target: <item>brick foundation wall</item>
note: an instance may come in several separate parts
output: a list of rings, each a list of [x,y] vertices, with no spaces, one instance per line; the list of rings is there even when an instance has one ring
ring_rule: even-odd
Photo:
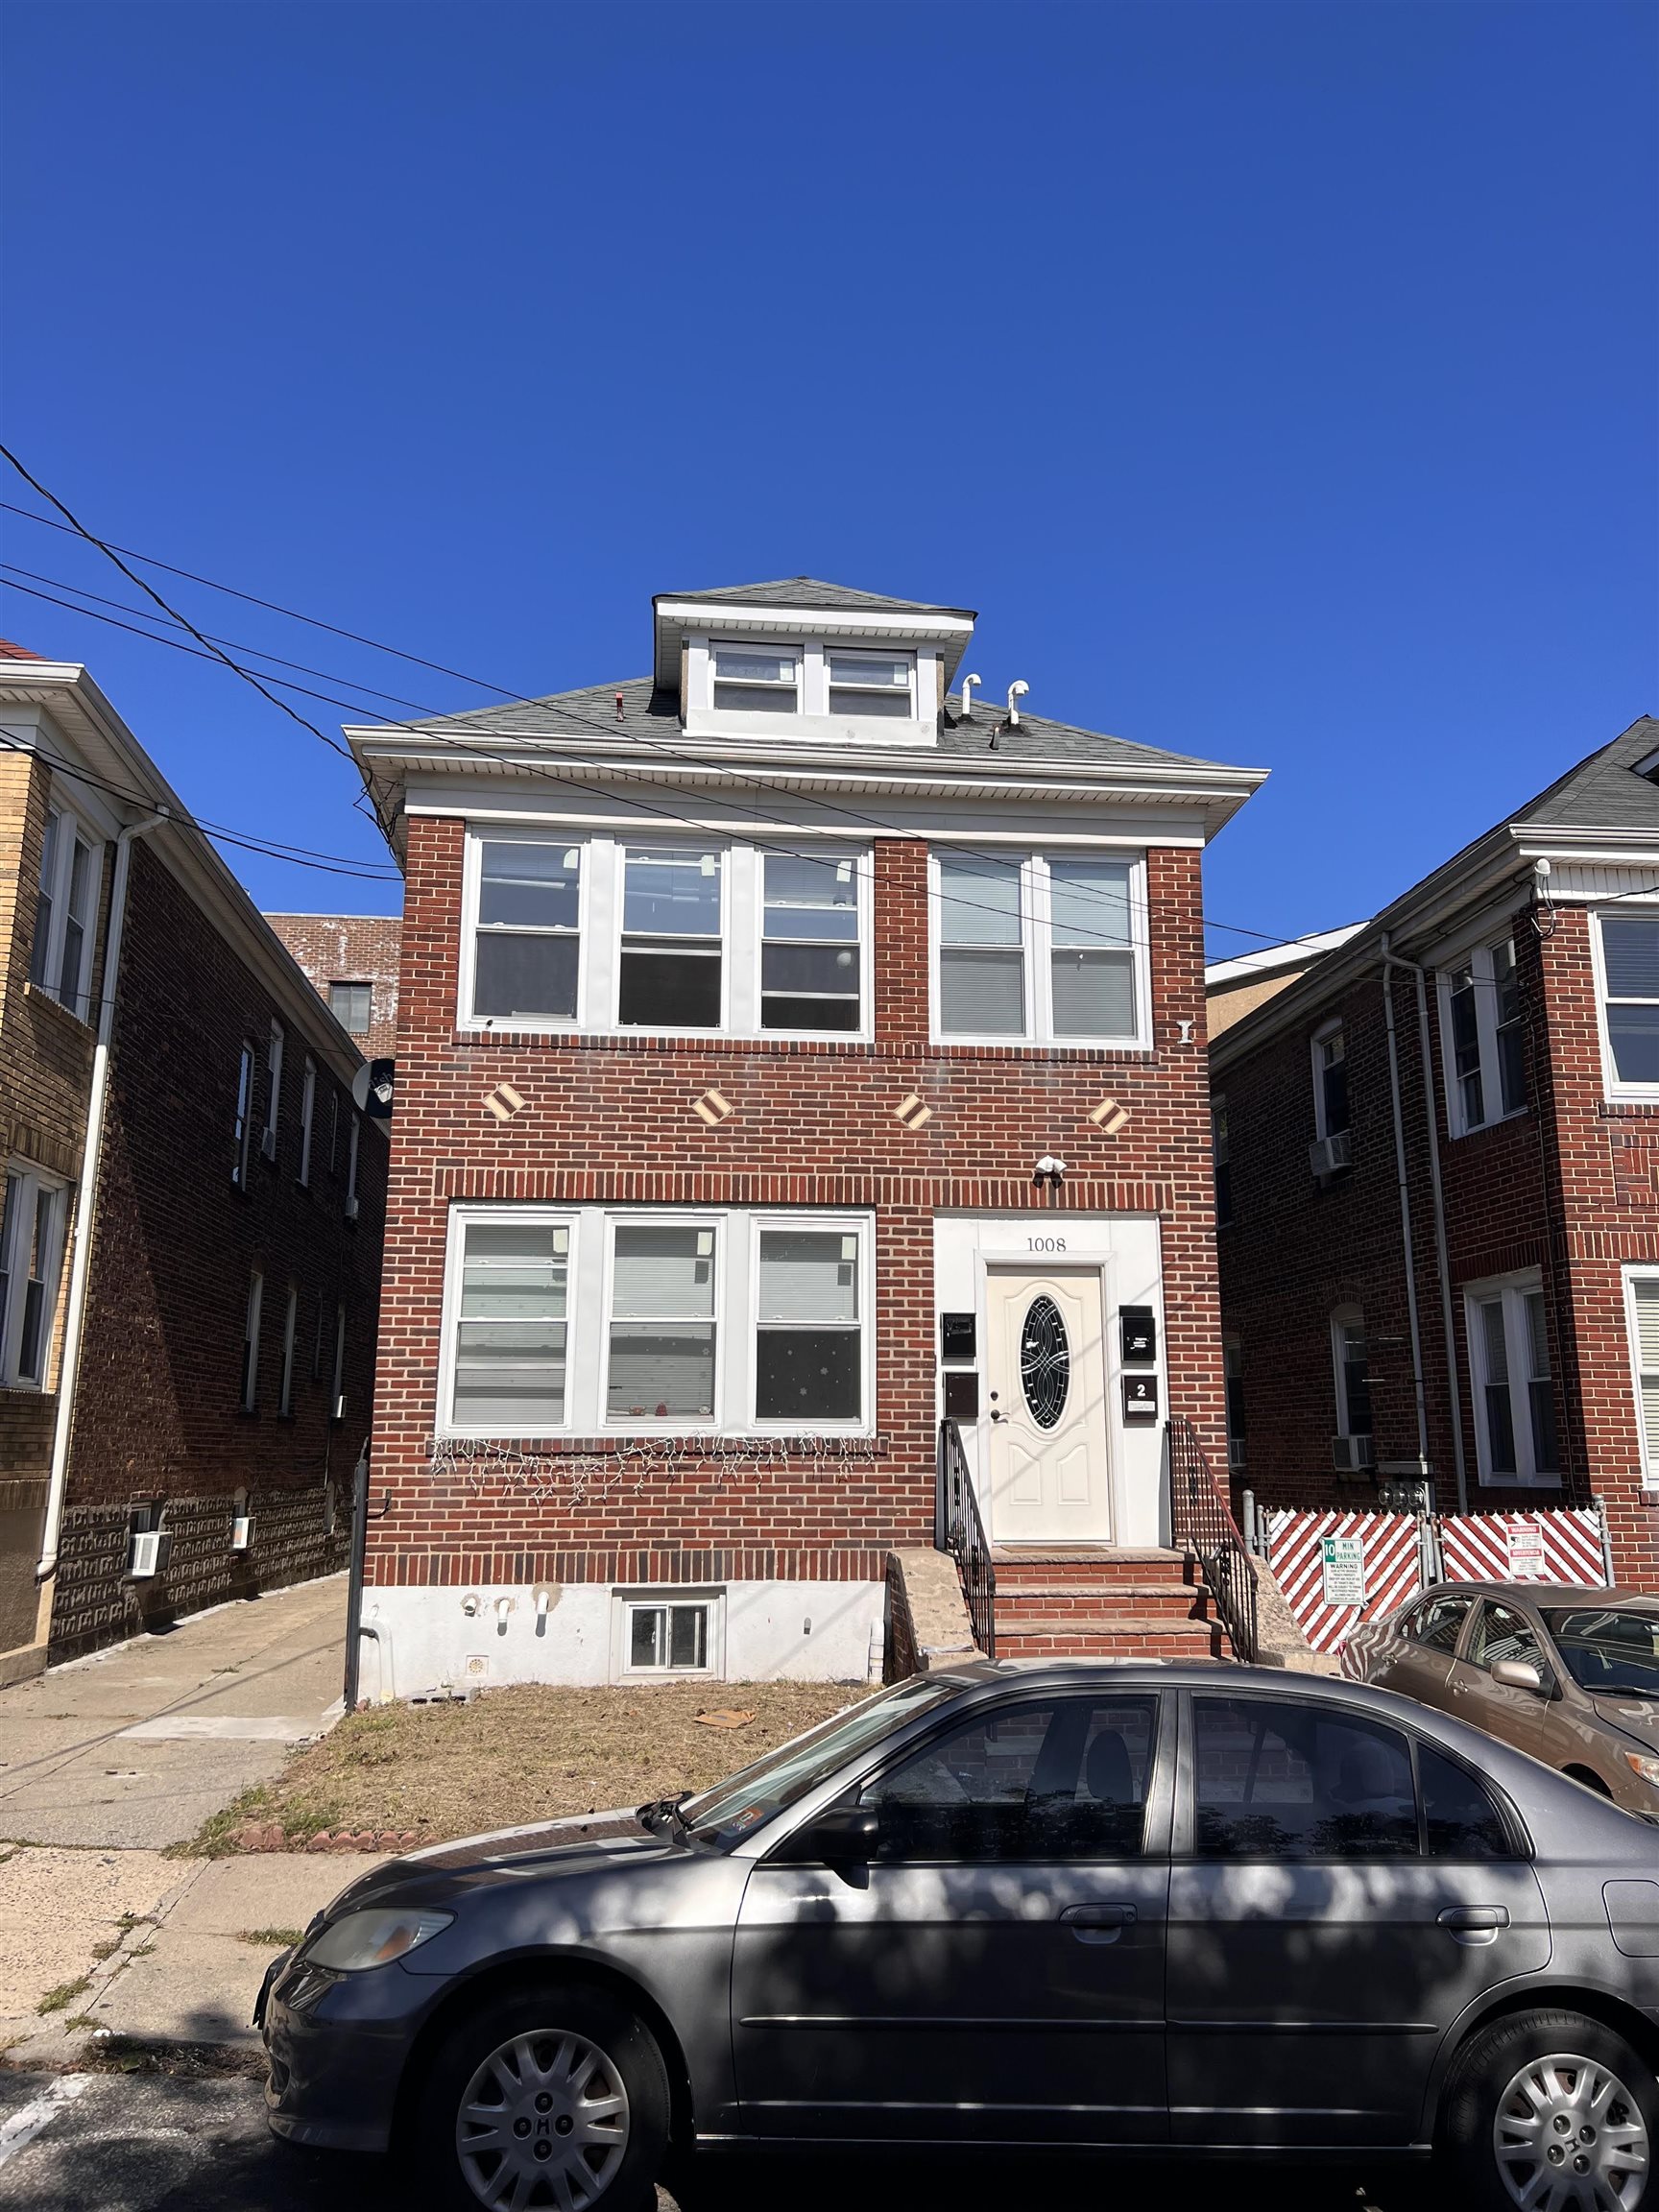
[[[1054,1150],[1070,1164],[1056,1213],[1150,1211],[1161,1216],[1171,1409],[1192,1417],[1213,1455],[1223,1448],[1204,1034],[1199,854],[1156,848],[1148,856],[1155,1049],[1150,1053],[938,1046],[928,1042],[926,846],[909,840],[876,841],[873,1042],[469,1035],[455,1029],[464,824],[452,818],[409,817],[398,1060],[376,1407],[374,1484],[391,1486],[392,1511],[372,1527],[368,1573],[373,1583],[610,1579],[622,1559],[636,1579],[680,1579],[689,1560],[810,1558],[825,1578],[880,1579],[887,1549],[931,1543],[936,1368],[931,1225],[937,1210],[1032,1211],[1031,1162]],[[646,1455],[608,1474],[616,1440],[519,1440],[537,1455],[529,1473],[431,1464],[447,1214],[456,1199],[872,1209],[877,1251],[875,1446],[846,1459],[780,1451],[747,1463],[685,1446],[669,1467]],[[734,1104],[732,1119],[707,1129],[689,1102],[712,1083]],[[1129,1108],[1129,1125],[1107,1139],[1085,1117],[1108,1094]],[[482,1101],[503,1080],[524,1096],[524,1111],[498,1125]],[[922,1132],[904,1129],[893,1110],[913,1090],[933,1109]],[[1193,1023],[1190,1045],[1177,1044],[1180,1020]]]

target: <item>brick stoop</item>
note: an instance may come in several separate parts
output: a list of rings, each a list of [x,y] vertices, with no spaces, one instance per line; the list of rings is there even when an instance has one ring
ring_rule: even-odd
[[[1077,1657],[1121,1659],[1149,1657],[1231,1660],[1233,1647],[1193,1558],[1180,1550],[996,1548],[996,1647],[998,1658]]]

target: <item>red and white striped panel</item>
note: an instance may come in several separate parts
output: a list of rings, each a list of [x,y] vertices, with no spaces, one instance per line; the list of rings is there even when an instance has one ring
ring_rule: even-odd
[[[1277,1511],[1266,1515],[1271,1572],[1310,1646],[1323,1652],[1339,1653],[1353,1628],[1361,1621],[1389,1612],[1407,1601],[1422,1586],[1418,1519],[1409,1514]],[[1327,1536],[1358,1537],[1363,1547],[1365,1600],[1360,1606],[1325,1603],[1320,1541]]]
[[[1593,1587],[1606,1586],[1599,1517],[1593,1509],[1545,1509],[1527,1513],[1485,1513],[1438,1518],[1435,1526],[1446,1581],[1547,1579]],[[1542,1539],[1543,1574],[1536,1572],[1537,1543]]]

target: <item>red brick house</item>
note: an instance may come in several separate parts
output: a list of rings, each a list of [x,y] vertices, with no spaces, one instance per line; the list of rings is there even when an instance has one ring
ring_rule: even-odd
[[[0,1682],[215,1602],[342,1567],[347,1552],[352,1466],[369,1432],[386,1159],[381,1129],[358,1117],[349,1093],[362,1058],[85,669],[9,648],[0,658]]]
[[[940,1415],[955,1415],[998,1549],[1156,1547],[1167,1541],[1161,1415],[1185,1411],[1219,1453],[1222,1426],[1203,1022],[1201,852],[1262,778],[1051,722],[951,687],[974,632],[974,614],[800,580],[656,599],[650,676],[411,728],[348,733],[406,860],[397,1080],[373,1473],[391,1509],[371,1527],[367,1616],[396,1695],[466,1679],[611,1680],[665,1671],[862,1678],[881,1658],[884,1563],[893,1549],[932,1544]]]
[[[1431,1490],[1442,1512],[1607,1502],[1619,1578],[1659,1588],[1659,721],[1644,718],[1308,966],[1284,965],[1285,986],[1227,1025],[1211,1047],[1231,1458],[1236,1481],[1265,1506],[1408,1502]]]

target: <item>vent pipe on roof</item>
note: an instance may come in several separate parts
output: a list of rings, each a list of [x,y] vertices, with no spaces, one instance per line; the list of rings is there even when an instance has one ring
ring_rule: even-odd
[[[620,723],[624,718],[624,693],[619,690],[614,694],[615,709],[615,719]]]
[[[961,718],[965,720],[973,718],[973,704],[972,687],[982,684],[982,678],[977,674],[969,674],[963,677],[961,684]]]
[[[1012,728],[1019,726],[1020,718],[1018,700],[1029,692],[1029,684],[1022,680],[1018,680],[1010,685],[1007,696],[1007,725]]]

